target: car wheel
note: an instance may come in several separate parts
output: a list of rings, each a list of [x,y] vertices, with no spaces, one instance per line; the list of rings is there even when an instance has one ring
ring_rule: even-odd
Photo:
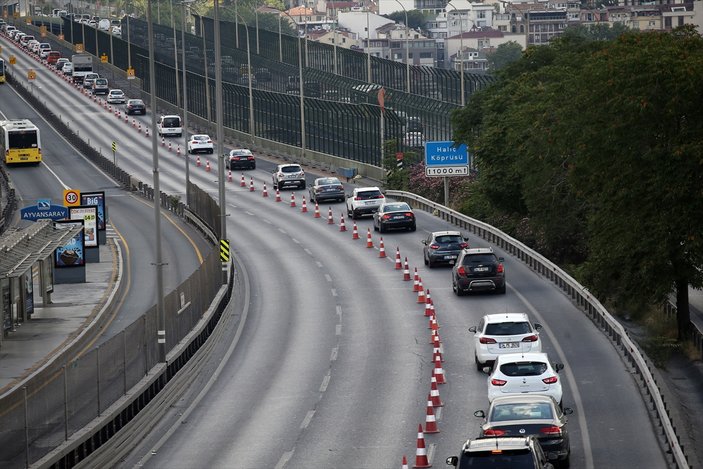
[[[459,288],[457,283],[454,281],[453,280],[452,286],[454,293],[458,296],[463,296],[464,294],[464,292]]]
[[[477,370],[477,371],[482,372],[483,370],[484,364],[480,363],[478,360],[477,356],[475,354],[475,363]]]
[[[382,222],[379,222],[379,231],[380,233],[384,233],[386,231]]]
[[[416,230],[416,225],[414,224],[410,227],[410,231],[413,232],[417,231]]]
[[[306,182],[303,182],[300,187],[301,190],[304,190],[306,187]]]
[[[215,149],[209,149],[208,152],[209,154],[213,154],[214,150]]]
[[[570,466],[570,459],[568,454],[566,458],[566,459],[559,461],[554,465],[562,469],[568,469]]]
[[[426,260],[426,265],[431,269],[435,267],[435,263],[434,263],[429,259]]]
[[[429,261],[427,257],[423,256],[424,264],[424,265],[428,266],[429,265]]]
[[[502,288],[500,288],[496,291],[500,294],[506,294],[506,286],[504,285],[503,284]]]

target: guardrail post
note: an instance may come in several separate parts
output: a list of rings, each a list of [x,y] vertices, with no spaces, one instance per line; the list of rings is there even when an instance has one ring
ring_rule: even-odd
[[[97,389],[97,405],[98,417],[101,413],[100,388],[101,384],[100,367],[100,352],[101,346],[98,346],[96,350],[96,367]]]
[[[28,413],[27,390],[26,384],[23,388],[24,412],[24,422],[25,444],[25,468],[29,468],[29,435],[28,424],[29,426],[28,417]]]
[[[67,372],[67,368],[64,364],[62,367],[63,376],[64,398],[64,441],[68,441],[68,393]]]

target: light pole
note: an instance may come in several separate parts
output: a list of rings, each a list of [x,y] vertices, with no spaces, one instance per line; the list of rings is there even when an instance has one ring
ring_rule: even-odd
[[[463,19],[461,18],[461,14],[459,14],[460,41],[460,48],[459,52],[460,64],[460,82],[461,102],[461,106],[465,108],[465,94],[464,71],[463,48]],[[458,14],[459,10],[455,6],[448,2],[447,6],[451,6]]]
[[[282,16],[279,11],[278,19],[278,23],[279,43],[279,62],[283,62],[283,56],[282,39],[282,35],[281,16]]]
[[[206,37],[204,28],[203,18],[201,14],[200,19],[201,32],[203,39],[203,49],[204,67],[205,84],[206,106],[206,112],[208,123],[208,127],[210,128],[212,124],[210,91],[208,71],[207,54],[207,48]]]
[[[256,36],[256,54],[258,55],[260,54],[259,49],[259,29],[258,12],[258,8],[254,9],[255,16]],[[246,27],[246,23],[244,23],[245,25]]]
[[[368,83],[372,83],[372,69],[371,65],[370,44],[370,26],[369,11],[369,7],[367,6],[366,16],[367,22],[367,28],[366,26],[367,34],[367,42],[366,46],[367,56],[367,79]]]
[[[151,126],[153,130],[151,135],[152,145],[153,179],[154,190],[155,242],[156,289],[157,337],[159,356],[159,361],[163,363],[166,361],[166,324],[163,300],[163,262],[162,257],[161,234],[160,189],[158,157],[158,148],[156,126],[156,92],[155,63],[152,14],[152,0],[147,0],[147,17],[149,61],[150,102],[152,111],[151,116]]]
[[[237,19],[241,18],[243,24],[245,28],[246,36],[247,59],[248,83],[249,105],[249,131],[253,145],[255,136],[255,128],[254,115],[253,100],[252,71],[251,65],[249,33],[248,26],[242,17],[237,14]]]
[[[189,187],[190,183],[190,158],[187,149],[187,143],[189,139],[188,130],[188,109],[186,71],[185,36],[186,20],[186,5],[190,5],[195,0],[181,1],[182,11],[182,29],[181,33],[182,51],[182,71],[183,93],[183,126],[185,157],[186,193],[186,205],[189,205],[190,197],[190,191]]]
[[[405,15],[405,24],[406,36],[405,40],[406,48],[406,91],[409,95],[410,91],[410,73],[409,50],[409,31],[407,10],[399,0],[394,0],[399,4],[403,10]]]
[[[226,211],[224,179],[224,146],[222,97],[222,68],[221,45],[219,0],[214,0],[214,31],[215,73],[215,95],[216,133],[218,152],[218,178],[219,196],[220,220],[220,240],[226,240]],[[223,264],[223,271],[226,269]],[[223,282],[227,280],[223,277]]]
[[[180,90],[178,76],[178,52],[177,41],[173,9],[171,6],[170,11],[171,26],[173,31],[174,60],[175,77],[176,97],[176,107],[180,107]]]
[[[337,22],[338,24],[337,17],[338,13],[336,9],[334,11],[334,23],[333,46],[333,72],[335,75],[338,74],[337,53]]]
[[[301,38],[298,36],[298,52],[299,78],[299,90],[300,110],[301,132],[301,156],[303,159],[305,155],[306,145],[305,115],[304,100],[304,93],[303,70],[302,49]],[[294,24],[297,24],[293,18],[286,12],[282,11],[282,13],[289,17]],[[307,39],[306,30],[304,34],[305,39]]]

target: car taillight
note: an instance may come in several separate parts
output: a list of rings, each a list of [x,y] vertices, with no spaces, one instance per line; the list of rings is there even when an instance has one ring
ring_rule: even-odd
[[[482,344],[493,344],[497,343],[495,339],[487,337],[481,337],[478,341]]]
[[[544,378],[542,381],[546,384],[552,384],[557,383],[558,379],[556,376],[551,376],[553,377]]]
[[[357,201],[362,200],[361,197],[357,196],[353,199]]]
[[[560,427],[556,426],[548,426],[540,429],[539,432],[542,434],[550,436],[560,436],[562,435],[562,431]]]
[[[534,342],[538,341],[538,336],[536,335],[531,335],[522,339],[522,342]]]
[[[428,247],[431,249],[435,250],[439,249],[440,246],[437,244],[432,244]]]
[[[462,276],[466,275],[466,271],[463,265],[457,268],[457,274],[461,276]]]
[[[210,140],[208,140],[207,143],[212,143],[212,141]]]
[[[342,190],[343,192],[344,188],[342,185],[338,185],[340,186],[335,186],[335,189],[340,190]]]
[[[495,386],[502,386],[506,384],[507,382],[508,381],[504,380],[494,378],[491,380],[491,384]]]
[[[237,161],[241,160],[240,159],[240,157],[236,156],[234,156],[233,155],[232,160]]]
[[[254,157],[252,156],[247,157],[248,160],[254,160]]]
[[[386,214],[381,217],[385,220],[388,220],[392,217],[388,214]]]
[[[503,264],[498,264],[497,269],[497,273],[502,273],[504,272],[504,268]]]
[[[483,432],[485,437],[486,436],[492,436],[496,437],[503,436],[506,434],[506,430],[496,429],[488,429]]]
[[[459,246],[461,249],[465,249],[469,248],[469,244],[464,242],[462,244],[461,242]]]
[[[411,212],[406,212],[404,215],[408,217],[412,217],[411,218],[415,215]]]

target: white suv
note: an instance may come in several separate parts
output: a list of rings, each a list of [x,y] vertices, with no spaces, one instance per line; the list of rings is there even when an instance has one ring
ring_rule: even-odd
[[[562,406],[562,386],[557,374],[565,366],[560,363],[551,364],[546,353],[513,353],[498,356],[487,378],[488,396],[489,403],[497,396],[531,393],[547,395],[552,397]]]
[[[305,189],[306,185],[305,174],[301,166],[297,164],[282,164],[277,166],[272,175],[272,181],[274,190],[280,190],[288,186],[295,186],[301,189]]]
[[[372,214],[378,210],[381,205],[386,201],[385,197],[381,190],[377,187],[363,187],[359,188],[354,188],[353,192],[347,196],[346,201],[347,213],[350,218],[356,219],[360,216]]]
[[[541,352],[541,341],[538,331],[543,327],[538,323],[531,324],[527,314],[523,313],[498,313],[483,316],[478,326],[469,327],[469,331],[474,333],[475,365],[480,372],[485,366],[493,363],[498,355],[510,353]]]

